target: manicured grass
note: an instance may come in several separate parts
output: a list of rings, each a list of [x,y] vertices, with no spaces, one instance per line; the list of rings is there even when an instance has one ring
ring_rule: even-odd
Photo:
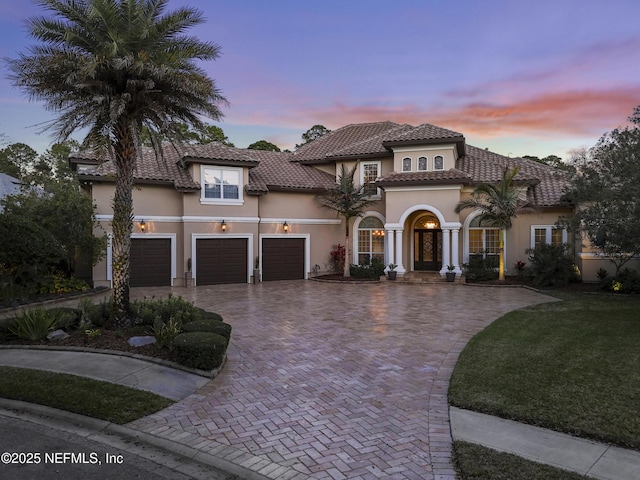
[[[464,442],[454,442],[453,449],[453,461],[460,480],[580,480],[588,478],[579,474],[530,461],[514,455],[500,452],[477,445]]]
[[[88,378],[65,374],[36,370],[1,366],[0,371],[0,397],[44,405],[120,424],[124,424],[167,407],[175,402],[153,393]]]
[[[496,321],[472,340],[462,353],[452,376],[448,399],[452,405],[537,425],[630,448],[640,449],[640,417],[637,413],[640,394],[640,297],[634,296],[566,293],[561,295],[562,301],[535,306],[510,313]]]

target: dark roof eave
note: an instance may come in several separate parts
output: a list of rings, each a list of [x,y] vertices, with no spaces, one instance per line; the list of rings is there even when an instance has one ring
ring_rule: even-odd
[[[447,144],[454,143],[456,146],[457,152],[460,157],[465,155],[465,140],[464,136],[455,137],[417,140],[407,140],[383,141],[381,145],[390,150],[394,147],[413,146]]]
[[[318,193],[324,192],[327,188],[317,187],[301,187],[287,186],[267,185],[269,191],[292,192]]]
[[[236,166],[252,168],[259,165],[259,161],[255,160],[247,160],[225,159],[218,159],[186,156],[181,159],[185,164],[197,163],[200,164],[222,166]]]
[[[115,183],[116,179],[115,176],[107,175],[89,175],[84,174],[76,176],[80,182],[94,182]],[[174,182],[170,180],[152,179],[141,179],[138,178],[134,179],[134,184],[168,185],[175,186]],[[201,189],[198,187],[179,187],[182,189],[187,189],[196,191]]]
[[[386,152],[380,152],[360,154],[335,155],[328,155],[326,158],[332,161],[345,160],[371,159],[374,158],[386,158],[390,157],[389,152],[385,151]]]
[[[423,180],[389,181],[376,181],[375,185],[384,189],[386,187],[418,186],[435,185],[450,185],[455,184],[464,185],[468,185],[470,181],[469,179],[441,179],[427,180],[421,179]]]

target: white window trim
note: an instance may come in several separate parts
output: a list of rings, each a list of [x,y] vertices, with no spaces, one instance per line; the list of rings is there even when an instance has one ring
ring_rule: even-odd
[[[442,155],[435,155],[433,159],[433,170],[436,171],[440,171],[444,170],[444,156]],[[437,158],[441,158],[442,160],[442,168],[436,168],[436,160]]]
[[[530,236],[530,247],[535,249],[535,231],[538,229],[542,229],[546,230],[546,237],[545,242],[551,245],[552,235],[552,230],[557,230],[558,228],[554,225],[531,225]],[[562,244],[568,243],[568,234],[566,228],[560,228],[562,231]]]
[[[470,227],[471,221],[481,214],[481,212],[477,210],[470,213],[465,220],[463,226],[463,263],[469,263],[470,253],[469,249],[470,247],[469,233],[470,229],[476,227]],[[507,260],[507,230],[503,231],[504,238],[503,253],[503,257],[505,260],[505,272],[508,272]],[[490,227],[480,227],[483,228],[492,228]],[[485,240],[483,237],[483,243]]]
[[[389,256],[388,247],[388,243],[387,236],[388,232],[385,226],[386,221],[384,216],[378,212],[374,211],[367,211],[360,216],[355,219],[353,227],[352,233],[352,263],[357,264],[357,259],[359,255],[358,234],[359,226],[362,220],[367,217],[374,217],[380,220],[383,226],[382,229],[385,230],[384,251],[384,258],[385,265],[387,265]]]
[[[412,157],[406,156],[402,158],[402,162],[401,166],[402,168],[402,172],[412,172],[413,170],[413,161]],[[407,160],[408,159],[410,164],[408,170],[405,170],[404,165],[405,160]]]
[[[368,161],[364,162],[360,162],[360,185],[365,185],[364,174],[364,167],[367,165],[377,165],[377,178],[379,178],[381,174],[381,161]],[[381,196],[381,192],[380,188],[377,188],[377,193],[374,195],[370,195],[369,198],[375,199],[379,199]]]
[[[244,191],[244,175],[243,168],[239,167],[218,166],[212,165],[203,165],[200,167],[201,179],[201,194],[200,203],[210,205],[243,205],[244,203],[243,195]],[[204,197],[206,193],[205,184],[205,170],[214,170],[233,171],[238,172],[240,181],[240,185],[238,187],[238,199],[226,199],[222,198],[218,199]]]
[[[427,156],[423,155],[422,155],[418,157],[416,164],[416,170],[419,171],[428,171],[429,169],[429,161]],[[420,169],[420,160],[421,158],[425,158],[426,162],[426,168],[424,169]]]

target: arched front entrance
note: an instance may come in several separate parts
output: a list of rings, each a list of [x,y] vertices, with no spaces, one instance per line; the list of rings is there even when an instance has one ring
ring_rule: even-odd
[[[413,227],[413,270],[420,271],[439,271],[442,267],[442,255],[443,235],[438,218],[433,213],[426,213],[418,218]]]

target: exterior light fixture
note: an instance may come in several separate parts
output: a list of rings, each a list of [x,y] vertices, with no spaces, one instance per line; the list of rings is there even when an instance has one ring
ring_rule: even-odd
[[[435,229],[437,224],[436,223],[436,222],[429,221],[425,223],[427,229]]]
[[[223,219],[221,223],[221,228],[223,232],[225,232],[227,227],[227,225],[224,219]]]
[[[141,221],[139,223],[140,230],[143,234],[145,232],[146,224],[144,220],[145,219],[141,219]]]
[[[289,230],[289,226],[286,220],[283,225],[283,229],[286,234]]]

